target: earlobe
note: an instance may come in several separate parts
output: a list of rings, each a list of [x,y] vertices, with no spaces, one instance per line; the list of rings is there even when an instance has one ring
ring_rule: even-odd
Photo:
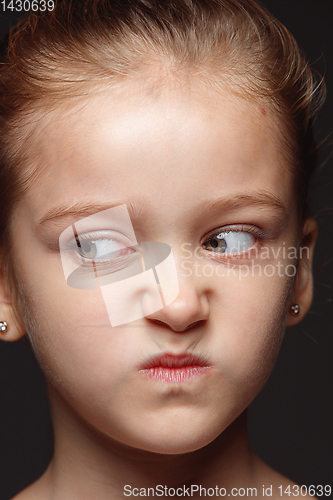
[[[20,324],[15,315],[13,307],[9,298],[5,291],[3,273],[1,273],[0,276],[0,340],[12,342],[18,340],[26,334],[25,329]]]
[[[293,294],[287,319],[286,326],[291,326],[297,324],[305,317],[311,306],[313,295],[313,273],[312,268],[314,249],[318,234],[318,225],[315,219],[311,218],[307,218],[304,224],[303,231],[303,235],[300,247],[298,266],[297,271]],[[295,315],[295,306],[298,305],[298,311]]]

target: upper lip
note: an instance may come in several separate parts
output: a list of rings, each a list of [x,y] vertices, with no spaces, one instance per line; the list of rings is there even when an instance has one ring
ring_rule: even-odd
[[[186,366],[199,366],[203,367],[212,366],[207,361],[203,355],[184,354],[176,355],[167,353],[163,353],[151,357],[140,369],[149,369],[157,367],[180,368]]]

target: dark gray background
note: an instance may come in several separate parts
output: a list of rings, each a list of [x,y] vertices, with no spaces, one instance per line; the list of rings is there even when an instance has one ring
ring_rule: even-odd
[[[287,329],[277,362],[269,379],[249,410],[249,426],[250,442],[254,450],[269,464],[299,484],[310,485],[333,485],[333,327],[333,300],[332,279],[333,231],[332,218],[321,216],[318,220],[321,229],[315,257],[315,294],[311,311],[300,325]],[[42,474],[52,456],[52,429],[43,377],[37,365],[24,342],[11,343],[0,342],[0,500],[7,500]],[[267,0],[263,3],[289,28],[305,51],[311,64],[325,76],[328,92],[326,103],[317,123],[319,138],[324,140],[333,130],[333,0]],[[314,210],[330,209],[333,214],[333,161],[329,157],[333,147],[333,137],[329,137],[322,152],[322,161],[325,165],[313,185],[312,204]],[[1,12],[2,6],[0,2],[0,36],[15,22],[17,16]]]

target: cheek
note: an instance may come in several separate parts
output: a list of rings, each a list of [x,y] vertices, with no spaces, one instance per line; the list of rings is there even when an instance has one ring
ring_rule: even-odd
[[[79,300],[73,298],[70,293],[59,298],[56,294],[37,298],[34,294],[24,295],[25,313],[29,334],[34,351],[47,380],[71,405],[80,414],[86,415],[97,426],[105,420],[107,412],[112,410],[111,401],[121,405],[125,394],[123,389],[131,379],[131,368],[137,361],[138,350],[130,340],[126,328],[111,328],[105,307],[98,293],[83,291]],[[97,319],[101,325],[99,328]]]
[[[251,386],[254,390],[248,393],[252,399],[261,387],[267,378],[274,364],[283,337],[292,286],[292,279],[278,276],[270,277],[257,276],[241,279],[235,279],[228,285],[228,293],[220,295],[220,303],[225,303],[220,315],[221,331],[224,332],[219,341],[219,349],[226,361],[227,369],[231,378],[239,389],[243,384],[247,391]]]
[[[111,334],[111,326],[105,305],[100,290],[81,290],[72,288],[67,285],[61,267],[52,272],[48,270],[44,273],[41,269],[28,267],[29,273],[17,271],[19,278],[19,301],[27,331],[36,355],[46,376],[54,382],[60,380],[68,375],[83,380],[87,378],[89,383],[89,373],[94,371],[99,365],[101,356],[107,352],[116,353],[121,347],[123,336],[115,336],[113,329]],[[109,343],[113,337],[116,345],[111,350]]]

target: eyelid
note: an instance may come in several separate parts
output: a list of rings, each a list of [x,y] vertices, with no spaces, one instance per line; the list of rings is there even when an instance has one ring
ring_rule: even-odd
[[[73,236],[66,244],[69,248],[76,244],[77,238],[80,240],[98,241],[99,240],[112,240],[119,241],[125,245],[129,247],[131,246],[135,246],[134,242],[127,237],[123,234],[112,230],[95,230],[97,231],[92,231],[79,234]],[[121,240],[127,240],[126,242]]]
[[[255,226],[243,224],[239,225],[231,225],[218,228],[208,233],[201,242],[201,246],[208,240],[214,236],[223,233],[227,234],[231,232],[240,233],[245,233],[252,234],[256,239],[255,243],[248,249],[237,252],[214,252],[210,250],[204,249],[208,257],[214,259],[228,259],[237,258],[238,256],[243,257],[247,256],[257,248],[257,243],[265,240],[272,231],[265,231]]]
[[[252,234],[260,239],[265,239],[273,231],[265,231],[256,226],[244,224],[238,225],[230,225],[222,227],[218,227],[218,228],[213,230],[206,234],[202,240],[202,243],[211,237],[218,234],[222,233],[239,232],[243,232],[247,233]]]

